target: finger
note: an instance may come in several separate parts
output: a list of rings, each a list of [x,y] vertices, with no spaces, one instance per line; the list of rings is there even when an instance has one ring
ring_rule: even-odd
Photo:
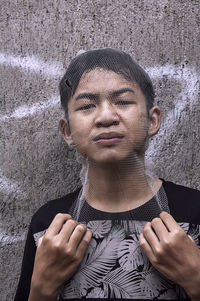
[[[68,247],[74,251],[72,252],[76,252],[77,249],[87,230],[86,226],[84,225],[78,224],[75,228],[70,238],[69,239],[68,243]]]
[[[43,236],[39,238],[38,243],[38,247],[41,245],[42,241],[44,236]]]
[[[156,253],[160,248],[160,243],[157,236],[154,232],[151,226],[151,224],[149,221],[145,226],[143,230],[143,236],[148,243],[154,253]]]
[[[62,228],[59,234],[58,235],[61,241],[64,241],[62,242],[67,243],[70,239],[71,236],[75,229],[78,224],[78,222],[74,220],[70,219],[69,219],[64,223],[66,224],[63,224]]]
[[[165,239],[165,238],[169,236],[169,234],[168,230],[163,222],[160,218],[154,218],[151,223],[151,226],[157,236],[160,242],[161,241]]]
[[[143,234],[144,233],[141,233],[139,238],[140,246],[144,252],[151,262],[153,262],[155,260],[155,256],[154,255],[152,249],[145,238]]]
[[[189,239],[196,245],[196,244],[193,238],[189,235],[188,234]]]
[[[181,229],[182,229],[177,223],[173,217],[168,213],[163,211],[163,212],[160,213],[160,217],[163,222],[167,228],[169,232],[173,232],[176,229],[180,230]]]
[[[82,260],[84,256],[90,242],[92,238],[92,233],[91,231],[87,229],[87,230],[81,241],[78,246],[76,254],[78,258],[79,257]]]
[[[54,218],[52,222],[46,232],[45,235],[48,235],[53,236],[59,233],[62,228],[64,223],[68,220],[72,218],[69,214],[64,214],[58,213]]]

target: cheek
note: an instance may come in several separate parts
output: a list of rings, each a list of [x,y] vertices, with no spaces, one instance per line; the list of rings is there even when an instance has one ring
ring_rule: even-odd
[[[138,145],[138,146],[144,143],[145,143],[146,140],[148,136],[148,119],[143,115],[139,116],[141,117],[135,118],[133,119],[131,123],[129,123],[128,128],[129,135],[128,135],[130,140],[135,146]]]
[[[148,129],[148,119],[147,115],[142,112],[138,112],[137,110],[137,114],[133,114],[129,116],[127,116],[126,121],[127,124],[129,129],[132,129],[133,133],[135,131],[140,131],[138,132],[145,131]]]
[[[148,126],[149,122],[147,115],[143,112],[139,114],[138,119],[138,127],[142,130],[146,131],[148,130]]]
[[[78,119],[74,119],[70,124],[71,131],[71,135],[73,142],[77,147],[79,150],[79,148],[81,149],[85,148],[88,143],[88,139],[90,132],[89,127],[83,120],[76,118]]]

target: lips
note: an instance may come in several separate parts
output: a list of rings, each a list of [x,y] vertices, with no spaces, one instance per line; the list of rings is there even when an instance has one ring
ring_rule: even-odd
[[[102,140],[108,141],[114,139],[122,139],[124,136],[122,134],[115,132],[111,132],[107,133],[101,133],[101,134],[96,136],[96,137],[92,140],[96,142]]]
[[[123,138],[123,135],[120,134],[115,132],[111,132],[107,133],[102,133],[94,138],[93,140],[96,141],[103,139],[108,139],[119,138]]]

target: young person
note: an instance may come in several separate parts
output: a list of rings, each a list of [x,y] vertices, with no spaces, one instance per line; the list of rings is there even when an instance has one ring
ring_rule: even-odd
[[[94,299],[115,300],[119,299],[136,300],[200,300],[200,251],[198,247],[200,239],[200,191],[167,182],[152,175],[146,170],[144,157],[149,138],[159,131],[161,113],[159,107],[154,105],[154,93],[151,80],[142,68],[126,53],[112,49],[100,49],[83,53],[73,59],[60,83],[61,102],[66,116],[60,120],[60,129],[68,145],[75,147],[81,156],[85,172],[82,188],[57,200],[50,201],[39,209],[32,219],[25,248],[21,275],[15,300],[65,300]]]

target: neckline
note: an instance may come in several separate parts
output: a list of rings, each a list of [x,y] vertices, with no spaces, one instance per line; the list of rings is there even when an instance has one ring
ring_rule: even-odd
[[[87,205],[88,209],[98,211],[96,212],[107,214],[107,213],[110,214],[121,214],[126,213],[126,214],[140,208],[144,208],[142,207],[147,204],[153,200],[160,194],[162,189],[164,189],[164,183],[165,181],[163,179],[159,178],[162,182],[162,183],[160,187],[156,193],[156,194],[151,197],[153,198],[151,198],[147,201],[141,205],[138,206],[129,210],[116,212],[104,211],[96,208],[92,206],[88,203],[86,199],[85,200],[85,204]]]
[[[81,211],[79,220],[83,219],[84,220],[93,220],[124,219],[131,218],[129,219],[147,220],[147,221],[157,216],[161,213],[161,210],[156,199],[156,196],[161,195],[163,189],[165,192],[164,185],[165,187],[165,182],[162,178],[162,184],[161,186],[155,195],[149,200],[143,204],[135,208],[131,209],[127,211],[115,212],[109,212],[100,210],[93,207],[85,200],[82,208]]]

